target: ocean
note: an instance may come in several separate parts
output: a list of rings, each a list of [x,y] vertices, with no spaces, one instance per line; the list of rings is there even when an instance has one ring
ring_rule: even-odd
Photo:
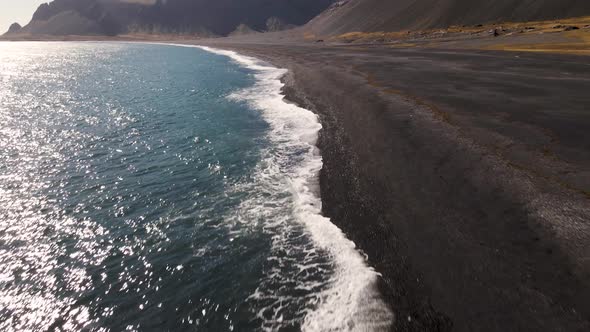
[[[323,160],[315,144],[321,127],[316,114],[283,100],[281,78],[287,71],[233,52],[179,45],[124,43],[0,43],[0,331],[379,331],[388,329],[394,317],[376,289],[378,274],[367,265],[365,257],[328,218],[322,216],[318,179]]]

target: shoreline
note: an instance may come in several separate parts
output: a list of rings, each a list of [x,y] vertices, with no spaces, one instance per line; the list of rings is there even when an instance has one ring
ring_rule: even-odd
[[[590,117],[583,105],[590,105],[590,69],[585,58],[576,56],[448,49],[394,49],[376,46],[334,46],[299,44],[210,41],[178,42],[233,50],[290,70],[283,80],[286,99],[318,114],[323,127],[318,142],[325,163],[319,177],[323,211],[368,257],[369,262],[382,276],[379,289],[396,316],[394,331],[537,331],[542,330],[573,331],[590,329],[590,148]]]
[[[324,214],[332,219],[368,256],[370,264],[382,275],[380,290],[396,315],[394,331],[421,331],[582,330],[590,327],[588,270],[587,257],[589,240],[587,236],[588,199],[582,192],[547,179],[541,170],[530,171],[514,163],[512,154],[531,163],[539,162],[524,149],[512,151],[510,156],[493,153],[481,140],[485,133],[469,131],[464,120],[433,103],[391,89],[370,74],[365,75],[349,60],[342,60],[342,64],[330,63],[339,51],[320,49],[331,56],[327,60],[315,58],[317,47],[287,46],[277,50],[271,46],[246,44],[212,44],[219,48],[227,48],[262,59],[290,71],[284,79],[286,98],[319,114],[323,127],[318,144],[324,160],[320,181]],[[379,51],[355,49],[373,56],[383,56]],[[525,126],[517,125],[516,130],[531,130]],[[583,169],[589,159],[583,159],[579,166]],[[474,57],[482,57],[489,53],[474,53]],[[544,60],[553,61],[561,57],[555,56]],[[412,56],[402,52],[396,56]]]
[[[246,56],[236,52],[201,46],[193,46],[210,53],[227,57],[241,66],[254,71],[257,82],[253,88],[239,92],[234,98],[248,102],[251,106],[261,112],[279,141],[289,137],[307,150],[303,162],[295,170],[290,181],[295,192],[295,204],[294,211],[295,217],[307,230],[317,248],[330,253],[335,270],[329,281],[330,286],[318,294],[318,306],[307,314],[302,324],[302,329],[306,331],[344,331],[351,325],[363,330],[369,326],[375,331],[386,331],[393,322],[392,312],[379,296],[377,287],[378,275],[367,263],[361,253],[357,251],[356,246],[332,221],[321,213],[321,199],[313,189],[319,185],[319,173],[322,166],[322,157],[317,150],[318,134],[321,128],[317,115],[309,110],[288,102],[284,93],[285,82],[280,79],[286,75],[286,70],[279,67],[270,66],[257,58]],[[166,44],[173,46],[187,46],[180,44]],[[280,116],[285,111],[289,116]],[[261,90],[269,94],[264,95]]]

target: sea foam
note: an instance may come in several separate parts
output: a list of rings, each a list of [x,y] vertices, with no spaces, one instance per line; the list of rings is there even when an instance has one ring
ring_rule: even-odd
[[[279,148],[275,151],[269,151],[265,165],[258,174],[259,181],[268,187],[277,186],[277,174],[281,174],[290,187],[291,198],[275,203],[282,204],[289,202],[293,205],[288,211],[309,235],[315,248],[304,247],[300,249],[308,254],[299,270],[312,269],[325,271],[317,256],[328,255],[330,263],[329,279],[319,285],[308,282],[296,286],[307,289],[320,289],[314,296],[312,309],[305,310],[301,323],[302,330],[314,332],[335,331],[388,331],[395,317],[382,299],[377,289],[378,273],[368,266],[365,258],[339,228],[321,214],[321,201],[318,194],[319,174],[323,164],[320,152],[316,145],[321,125],[316,114],[294,104],[286,102],[282,93],[283,84],[281,79],[288,71],[274,67],[260,60],[231,51],[201,46],[194,46],[209,52],[226,56],[254,72],[256,82],[254,86],[232,94],[229,98],[245,102],[259,111],[270,126],[270,138]],[[284,256],[286,243],[295,241],[284,236],[275,235],[275,244]],[[258,316],[262,319],[268,319],[275,323],[284,321],[282,315],[277,314],[268,318],[263,309]],[[260,288],[252,297],[266,297],[269,290]],[[286,227],[280,215],[270,215],[280,227]],[[277,325],[267,324],[262,328],[271,331],[276,329]],[[287,300],[279,296],[274,303],[280,306]],[[283,257],[274,257],[286,263],[298,264]],[[246,210],[256,213],[262,212],[250,205]],[[254,205],[264,203],[257,200],[244,204]],[[281,308],[272,310],[276,313]]]

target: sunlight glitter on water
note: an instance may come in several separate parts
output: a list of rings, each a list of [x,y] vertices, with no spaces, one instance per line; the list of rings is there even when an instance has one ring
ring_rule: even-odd
[[[65,331],[178,330],[196,329],[253,331],[286,329],[307,331],[361,329],[367,317],[385,327],[390,314],[377,297],[373,284],[377,276],[340,230],[321,214],[317,176],[322,163],[314,144],[320,127],[315,114],[282,101],[280,77],[284,72],[249,59],[246,66],[200,50],[159,45],[92,43],[0,43],[0,172],[0,331],[61,329]]]

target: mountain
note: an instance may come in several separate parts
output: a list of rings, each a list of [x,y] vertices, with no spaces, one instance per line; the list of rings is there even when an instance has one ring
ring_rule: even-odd
[[[9,28],[6,34],[14,34],[20,32],[22,28],[20,24],[18,23],[13,23]]]
[[[333,0],[56,0],[40,6],[34,14],[32,21],[20,32],[34,34],[65,35],[114,35],[132,32],[155,33],[227,35],[242,24],[258,31],[266,30],[268,20],[281,23],[282,27],[304,24],[330,6]],[[278,26],[274,23],[273,28]]]
[[[19,33],[58,35],[114,35],[128,33],[215,35],[241,34],[249,29],[253,31],[279,31],[308,23],[304,28],[316,35],[336,35],[349,32],[361,32],[415,30],[447,27],[453,25],[472,25],[508,21],[524,21],[554,19],[577,16],[590,15],[590,0],[55,0],[40,6],[34,14],[31,22],[21,29]]]
[[[56,35],[115,35],[125,31],[127,21],[136,17],[146,5],[139,3],[135,3],[126,1],[110,0],[57,0],[40,5],[33,15],[31,22],[21,29],[21,33]]]
[[[584,0],[343,0],[336,2],[307,25],[307,29],[318,35],[336,35],[349,32],[362,32],[416,30],[434,28],[442,28],[454,25],[473,25],[496,22],[541,20],[590,15],[590,0]]]

